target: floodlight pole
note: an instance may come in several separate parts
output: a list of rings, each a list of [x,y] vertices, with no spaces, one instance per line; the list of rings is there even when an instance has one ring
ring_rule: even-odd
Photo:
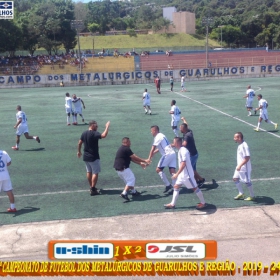
[[[222,25],[217,27],[221,28],[221,48],[222,46],[222,30],[224,26],[225,25]]]
[[[81,55],[80,43],[79,36],[80,31],[84,28],[84,24],[83,24],[82,20],[71,20],[71,28],[76,30],[78,39],[78,43],[79,57],[79,70],[81,74],[82,72]]]
[[[206,25],[206,67],[208,67],[208,59],[209,61],[208,54],[208,29],[209,25],[211,25],[213,23],[214,19],[210,17],[207,17],[202,19],[202,24]]]

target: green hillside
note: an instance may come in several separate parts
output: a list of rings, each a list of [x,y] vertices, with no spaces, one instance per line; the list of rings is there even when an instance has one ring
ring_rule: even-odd
[[[89,36],[85,37],[81,36],[80,39],[81,49],[93,49],[93,40],[94,42],[94,50],[109,49],[126,49],[130,50],[134,48],[137,50],[151,50],[160,49],[164,50],[169,49],[189,49],[193,47],[196,48],[204,48],[206,43],[205,37],[197,35],[181,34],[172,34],[164,35],[159,34],[137,35],[137,37],[131,37],[128,35],[104,36]],[[209,47],[217,47],[221,45],[215,41],[209,39]]]

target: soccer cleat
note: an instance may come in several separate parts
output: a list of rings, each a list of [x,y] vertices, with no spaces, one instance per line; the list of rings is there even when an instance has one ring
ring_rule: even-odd
[[[250,197],[250,196],[244,199],[246,201],[254,201],[255,199],[255,197]]]
[[[129,200],[127,193],[126,195],[122,194],[120,194],[120,198],[121,197],[127,201],[130,201],[130,198]]]
[[[100,194],[98,190],[94,187],[93,189],[91,186],[90,191],[90,195],[92,196],[99,195]]]
[[[276,122],[275,126],[275,130],[278,128],[278,124]]]
[[[15,146],[11,147],[13,150],[19,150],[19,148]]]
[[[245,199],[245,195],[243,194],[239,194],[233,198],[236,200],[244,200]]]
[[[196,209],[200,210],[201,209],[205,208],[206,206],[206,202],[205,204],[199,203],[198,205],[197,203]]]
[[[12,208],[8,208],[7,211],[8,212],[16,212],[17,211],[16,208],[10,209]]]
[[[173,188],[172,185],[168,185],[170,186],[166,186],[164,192],[162,193],[165,193],[169,191],[169,190]]]
[[[197,181],[198,187],[201,187],[205,182],[205,178],[204,178],[201,180]]]
[[[257,132],[259,132],[259,129],[257,128],[253,129]]]
[[[175,207],[175,205],[170,204],[166,204],[164,205],[165,209],[174,209]]]
[[[67,126],[70,126],[72,124],[68,123]]]
[[[141,195],[141,193],[137,191],[135,193],[131,193],[132,196],[137,196]]]
[[[35,140],[39,143],[40,143],[40,138],[37,136]]]

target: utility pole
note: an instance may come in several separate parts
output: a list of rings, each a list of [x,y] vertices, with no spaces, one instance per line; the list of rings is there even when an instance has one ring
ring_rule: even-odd
[[[202,24],[206,26],[206,69],[208,66],[208,59],[209,61],[208,54],[208,32],[209,24],[210,26],[213,22],[215,20],[211,17],[206,17],[202,19]]]
[[[82,20],[71,20],[71,28],[75,30],[76,30],[78,39],[78,50],[79,54],[78,52],[79,58],[79,70],[81,74],[82,72],[81,55],[80,43],[79,36],[80,31],[84,28],[84,25]]]

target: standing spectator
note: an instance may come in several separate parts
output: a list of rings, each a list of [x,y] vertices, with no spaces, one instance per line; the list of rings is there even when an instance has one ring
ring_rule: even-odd
[[[237,165],[235,171],[234,170],[233,180],[239,192],[239,194],[233,199],[237,200],[242,200],[251,201],[255,198],[251,181],[251,169],[250,153],[249,148],[247,144],[244,140],[243,138],[243,134],[240,132],[238,132],[234,134],[234,141],[239,144],[237,150]],[[245,197],[241,183],[241,182],[246,184],[248,188],[250,195],[250,196],[245,199]]]
[[[78,124],[77,121],[77,115],[79,114],[81,116],[82,120],[82,122],[84,122],[84,118],[82,114],[82,104],[84,109],[85,109],[85,105],[82,99],[81,98],[76,96],[76,94],[73,94],[72,97],[72,102],[74,106],[74,120],[73,125],[77,125]]]
[[[183,75],[181,75],[181,92],[186,91],[187,91],[185,87],[185,76]]]
[[[171,92],[173,92],[173,88],[174,80],[172,75],[170,78],[170,84]]]
[[[149,114],[148,113],[151,115],[152,114],[150,106],[150,95],[147,91],[147,89],[145,89],[145,93],[144,91],[142,99],[143,101],[143,105],[145,112],[145,114]]]
[[[171,126],[173,131],[176,136],[177,138],[178,136],[178,124],[180,120],[180,116],[181,112],[178,106],[176,106],[176,100],[172,100],[171,103],[171,111],[170,109],[169,114],[171,114]]]
[[[202,178],[199,174],[196,169],[196,165],[198,158],[199,155],[197,150],[196,147],[194,138],[192,130],[190,129],[189,128],[185,118],[183,116],[181,119],[183,122],[180,127],[180,130],[183,135],[183,141],[182,145],[187,148],[190,153],[190,158],[192,166],[194,173],[194,177],[197,182],[198,186],[201,187],[205,182],[205,178]]]
[[[10,176],[8,170],[8,166],[12,165],[11,164],[11,159],[6,151],[0,150],[0,192],[3,190],[8,196],[10,203],[10,208],[7,209],[8,212],[15,212],[17,211],[15,207],[15,202],[12,185],[10,178]]]
[[[154,139],[149,155],[148,160],[150,162],[153,156],[158,152],[160,152],[162,156],[161,157],[158,163],[156,170],[162,180],[166,186],[164,192],[165,193],[172,189],[172,185],[169,182],[163,170],[166,167],[168,167],[170,172],[171,176],[175,173],[176,165],[176,155],[165,135],[159,132],[159,126],[155,125],[151,127],[151,134],[153,135]],[[175,180],[171,182],[175,184]]]
[[[25,137],[27,139],[33,139],[40,143],[40,139],[39,136],[33,136],[29,135],[27,119],[26,115],[22,110],[21,112],[21,107],[19,104],[16,108],[17,112],[16,117],[17,121],[14,127],[16,130],[16,145],[11,148],[14,150],[19,150],[20,137],[23,133]]]
[[[157,76],[154,81],[156,86],[157,92],[159,94],[161,94],[160,90],[161,82],[160,78],[161,77]]]
[[[268,43],[266,43],[266,50],[268,53],[269,48]]]
[[[74,113],[72,109],[72,98],[71,98],[69,93],[64,94],[66,95],[65,100],[65,106],[67,117],[67,124],[68,126],[72,125],[70,123],[70,114],[72,114],[73,122],[74,125]]]
[[[185,185],[188,189],[192,189],[198,197],[200,201],[200,203],[195,207],[198,209],[202,209],[206,207],[206,205],[203,194],[199,188],[198,187],[196,182],[194,178],[194,174],[191,163],[190,158],[190,154],[188,150],[183,146],[182,145],[182,139],[179,137],[175,137],[174,140],[173,144],[178,150],[178,166],[179,166],[178,170],[174,175],[173,173],[172,179],[176,179],[176,182],[174,186],[173,197],[171,203],[163,205],[167,209],[173,209],[179,196],[179,190],[181,186],[181,185]]]
[[[119,177],[125,182],[125,187],[123,191],[120,196],[121,197],[127,201],[131,201],[128,197],[128,191],[132,189],[132,196],[137,196],[141,194],[142,193],[137,192],[134,187],[135,185],[135,177],[133,173],[129,167],[130,166],[130,162],[132,161],[137,164],[142,166],[143,169],[147,168],[145,167],[151,162],[149,161],[141,158],[135,155],[130,148],[131,144],[130,138],[126,137],[125,136],[122,140],[122,145],[118,150],[115,157],[114,167],[117,172]]]
[[[97,191],[96,186],[98,179],[98,175],[101,171],[100,164],[99,148],[98,143],[99,139],[105,138],[108,134],[109,127],[110,125],[110,121],[106,122],[105,129],[101,135],[97,130],[98,126],[96,121],[93,120],[89,122],[89,127],[87,131],[83,132],[80,139],[78,143],[78,150],[77,155],[79,159],[82,155],[81,150],[82,145],[84,144],[84,151],[83,160],[86,165],[87,177],[90,187],[90,195],[93,196],[99,194],[98,189]]]
[[[260,110],[260,113],[257,127],[254,130],[258,132],[259,130],[260,124],[264,118],[265,122],[270,123],[274,126],[276,130],[278,126],[278,124],[273,122],[268,119],[268,111],[267,113],[268,104],[266,100],[262,98],[262,95],[258,93],[257,98],[259,101],[259,107],[254,110],[254,111],[256,115],[256,111]]]
[[[251,111],[253,107],[253,101],[255,94],[255,92],[252,88],[251,90],[251,85],[249,85],[248,84],[247,89],[245,96],[242,97],[245,98],[246,98],[246,107],[248,112],[249,112],[248,116],[252,116]]]

